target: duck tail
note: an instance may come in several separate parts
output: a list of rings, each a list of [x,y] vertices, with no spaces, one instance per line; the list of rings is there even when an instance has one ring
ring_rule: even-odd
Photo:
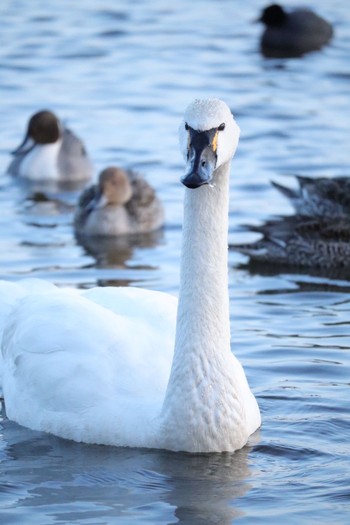
[[[298,198],[299,196],[298,192],[297,191],[293,189],[282,185],[274,181],[271,181],[272,186],[273,186],[281,193],[286,197],[291,200],[294,200]]]

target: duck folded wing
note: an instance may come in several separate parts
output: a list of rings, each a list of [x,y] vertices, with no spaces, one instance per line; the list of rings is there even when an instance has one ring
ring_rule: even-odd
[[[131,218],[139,225],[139,232],[152,230],[162,226],[164,219],[163,207],[154,190],[150,184],[142,177],[133,171],[128,171],[128,176],[132,186],[132,198],[125,204]]]

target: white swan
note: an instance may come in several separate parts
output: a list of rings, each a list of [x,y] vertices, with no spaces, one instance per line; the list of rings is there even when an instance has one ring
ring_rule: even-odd
[[[219,99],[196,100],[189,106],[180,129],[180,143],[186,162],[186,171],[182,181],[186,187],[185,196],[180,289],[175,338],[176,300],[167,294],[134,288],[97,288],[82,292],[53,289],[52,285],[41,285],[38,293],[32,293],[32,282],[7,318],[2,344],[4,362],[3,383],[6,410],[9,418],[33,429],[50,432],[62,437],[84,442],[137,447],[165,448],[177,451],[202,452],[233,451],[242,447],[261,422],[258,405],[250,390],[242,367],[230,350],[230,331],[227,263],[228,187],[231,160],[238,142],[239,130],[227,105]]]

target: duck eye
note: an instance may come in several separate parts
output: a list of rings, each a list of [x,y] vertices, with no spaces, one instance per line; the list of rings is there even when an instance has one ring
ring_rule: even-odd
[[[225,123],[222,123],[218,128],[219,131],[223,131],[225,128]]]
[[[189,130],[189,127],[186,121],[185,124],[185,129],[188,130]]]

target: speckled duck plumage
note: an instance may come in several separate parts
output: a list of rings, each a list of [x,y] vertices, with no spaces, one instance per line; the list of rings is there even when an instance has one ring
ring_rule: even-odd
[[[164,213],[162,205],[151,185],[139,174],[131,170],[124,170],[114,167],[109,167],[101,172],[98,183],[84,190],[79,200],[75,215],[74,224],[76,233],[87,236],[113,236],[151,232],[160,228],[164,222]],[[113,185],[109,194],[106,187],[108,184]]]
[[[350,217],[350,178],[346,177],[324,178],[326,177],[316,178],[297,176],[298,186],[296,189],[290,188],[272,181],[273,186],[281,192],[286,197],[287,197],[298,215],[307,217],[334,218]]]
[[[263,226],[248,228],[262,234],[262,238],[252,243],[230,246],[235,250],[247,255],[252,261],[276,264],[328,269],[337,268],[350,268],[350,220],[325,220],[290,216],[266,222]]]

